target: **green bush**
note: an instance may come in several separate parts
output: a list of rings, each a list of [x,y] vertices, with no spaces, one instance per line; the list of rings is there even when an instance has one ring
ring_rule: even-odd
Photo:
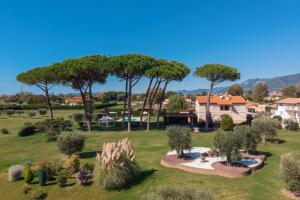
[[[61,152],[66,154],[67,155],[71,155],[71,154],[80,152],[83,149],[84,145],[85,138],[81,133],[75,132],[65,132],[58,136],[57,144]]]
[[[36,112],[34,111],[30,111],[29,113],[28,111],[28,115],[31,119],[32,118],[36,116]]]
[[[47,169],[45,167],[41,167],[38,172],[39,178],[39,182],[40,186],[45,186],[45,185],[47,181]]]
[[[284,121],[285,129],[291,131],[298,131],[299,129],[299,124],[294,120],[289,119]]]
[[[24,111],[20,110],[16,110],[15,113],[20,116],[22,114],[24,114]]]
[[[245,150],[249,153],[252,152],[256,152],[257,146],[259,139],[258,133],[255,130],[255,129],[249,126],[245,125],[239,125],[234,128],[234,131],[235,135],[240,137],[241,139],[242,145]]]
[[[9,129],[3,128],[1,130],[2,135],[3,134],[8,134],[11,133],[7,130]]]
[[[300,192],[300,152],[294,152],[285,154],[281,157],[281,161],[280,166],[281,176],[286,185],[287,189],[293,192]]]
[[[80,167],[80,163],[79,156],[74,154],[65,162],[64,166],[65,172],[68,177],[71,177],[74,173],[78,172]]]
[[[282,117],[278,115],[274,116],[273,115],[273,119],[275,119],[279,121],[280,122],[282,122]]]
[[[47,198],[47,193],[41,190],[36,190],[38,191],[33,191],[31,198],[33,200],[42,200]]]
[[[186,102],[184,97],[180,95],[173,95],[169,98],[169,102],[167,106],[167,112],[172,113],[176,113],[182,110],[184,110],[188,108],[188,106]]]
[[[173,185],[166,185],[158,186],[154,191],[147,194],[143,196],[142,200],[212,200],[215,198],[214,197],[211,191],[206,188],[193,185],[188,185],[184,186],[180,185],[175,185],[171,184]]]
[[[7,109],[6,114],[10,117],[15,114],[15,110],[8,110]]]
[[[32,126],[28,125],[27,126],[23,126],[18,133],[19,138],[20,137],[23,137],[32,135],[36,133],[36,127],[31,125]]]
[[[43,116],[47,114],[47,109],[39,109],[38,111],[41,116]]]
[[[228,115],[223,115],[221,119],[221,129],[225,131],[229,131],[233,129],[234,127],[234,125],[232,117]]]
[[[83,113],[73,113],[73,120],[78,123],[84,121],[84,117],[85,118]]]
[[[59,186],[60,187],[64,187],[66,185],[68,177],[67,179],[67,177],[65,173],[63,172],[62,172],[58,174],[57,179],[57,183]]]
[[[34,175],[29,165],[27,165],[25,169],[24,175],[24,179],[26,183],[31,183],[33,180],[34,179]]]
[[[240,157],[240,155],[239,151],[242,146],[241,134],[240,136],[239,133],[235,133],[231,131],[223,131],[219,130],[215,135],[214,140],[214,146],[217,150],[218,148],[218,153],[223,156],[226,156],[227,160],[227,165],[231,165],[232,163],[232,158],[237,159],[241,158]]]
[[[191,147],[192,142],[191,137],[190,131],[188,128],[177,126],[173,126],[175,127],[169,127],[168,130],[167,134],[168,136],[168,143],[172,150],[176,150],[178,156],[180,157],[184,156],[184,154],[183,150],[192,148]]]

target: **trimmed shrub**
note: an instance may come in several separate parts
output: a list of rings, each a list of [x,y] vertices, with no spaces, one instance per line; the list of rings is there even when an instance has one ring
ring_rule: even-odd
[[[24,114],[24,111],[20,110],[16,110],[15,113],[16,114],[20,116],[22,114]]]
[[[86,162],[88,163],[85,163],[82,167],[82,169],[84,169],[90,172],[91,173],[93,173],[95,165],[92,163]]]
[[[133,146],[131,142],[126,138],[121,140],[117,143],[109,143],[103,144],[102,154],[97,154],[95,167],[94,174],[96,181],[100,187],[109,190],[119,190],[128,187],[139,175],[139,171],[137,165],[134,160],[135,158],[133,155]]]
[[[34,175],[30,167],[30,165],[27,165],[25,169],[24,175],[24,179],[26,183],[31,183],[33,181],[34,177]]]
[[[7,130],[9,129],[3,128],[1,130],[2,135],[3,134],[8,134],[11,133]]]
[[[229,131],[233,129],[234,127],[234,125],[232,117],[228,115],[223,115],[221,118],[221,129],[225,131]]]
[[[64,187],[66,185],[67,181],[67,177],[65,173],[63,172],[62,172],[58,174],[57,179],[57,183],[59,186],[60,187]]]
[[[29,136],[35,134],[36,132],[36,127],[31,125],[32,126],[28,125],[27,126],[23,126],[19,132],[18,131],[18,136],[21,137]]]
[[[6,114],[10,117],[15,114],[15,110],[8,110],[7,109]]]
[[[300,192],[300,152],[294,152],[285,154],[281,157],[281,161],[280,166],[281,176],[286,185],[287,189],[293,192]]]
[[[47,192],[46,192],[42,190],[36,190],[38,191],[33,191],[31,198],[33,200],[42,200],[47,198]]]
[[[70,177],[75,173],[79,171],[80,165],[80,163],[79,156],[75,154],[74,154],[65,162],[64,166],[65,170],[67,176]]]
[[[274,118],[272,119],[275,119],[279,121],[280,122],[282,122],[282,117],[278,115],[276,115],[272,117]]]
[[[299,129],[299,125],[295,120],[289,119],[284,121],[285,129],[291,131],[298,131]]]
[[[41,116],[43,116],[47,114],[47,110],[45,109],[39,109],[38,111]]]
[[[271,139],[275,137],[277,135],[277,131],[278,123],[281,124],[275,119],[273,119],[266,116],[260,116],[262,117],[255,118],[252,123],[252,126],[259,135],[258,136],[259,142],[261,142],[264,144],[266,144],[267,139]]]
[[[32,118],[36,116],[36,112],[34,111],[30,111],[29,113],[28,111],[28,115],[31,119]]]
[[[65,132],[58,136],[57,144],[61,152],[66,154],[67,155],[71,155],[71,154],[80,152],[83,149],[84,145],[85,138],[81,133],[75,132]]]
[[[174,127],[169,127],[167,132],[168,138],[169,139],[168,142],[172,150],[176,150],[178,157],[180,157],[184,156],[184,154],[183,150],[188,149],[190,149],[192,143],[190,131],[188,128],[177,126],[172,126]]]
[[[40,186],[45,186],[45,185],[47,181],[47,169],[45,167],[41,167],[38,172],[39,178],[39,182]]]
[[[46,164],[47,176],[47,180],[49,181],[54,180],[54,177],[58,175],[62,169],[62,168],[61,164],[52,163],[48,163]]]
[[[88,170],[84,169],[80,169],[77,175],[77,179],[81,185],[84,185],[88,183],[89,178],[89,174]]]
[[[21,179],[23,176],[24,169],[22,165],[14,165],[10,167],[8,171],[8,177],[9,181],[13,182]]]
[[[161,185],[163,186],[158,186],[154,191],[147,194],[143,196],[142,200],[212,200],[215,198],[214,197],[211,191],[206,188],[193,185],[184,186],[180,185]]]
[[[85,118],[83,113],[73,113],[73,120],[78,123],[84,121],[84,117]]]

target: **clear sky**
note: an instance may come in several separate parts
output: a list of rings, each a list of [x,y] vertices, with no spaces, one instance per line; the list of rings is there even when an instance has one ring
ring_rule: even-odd
[[[181,61],[191,67],[193,72],[195,67],[207,63],[221,63],[237,67],[241,73],[241,81],[251,78],[266,78],[296,73],[300,72],[300,0],[185,0],[147,0],[123,1],[69,0],[35,0],[6,1],[0,0],[0,94],[7,93],[11,94],[20,91],[21,85],[15,78],[18,73],[34,67],[48,65],[67,58],[72,58],[95,54],[101,54],[114,55],[126,53],[140,53],[150,55],[155,57]],[[193,78],[192,74],[182,82],[170,85],[169,90],[207,88],[208,84],[204,79]],[[123,84],[114,78],[110,77],[105,85],[95,87],[95,91],[123,90]],[[135,89],[136,92],[143,91],[147,82],[143,80]],[[74,92],[70,89],[55,87],[53,92]],[[40,91],[33,87],[24,86],[24,90],[34,92]]]

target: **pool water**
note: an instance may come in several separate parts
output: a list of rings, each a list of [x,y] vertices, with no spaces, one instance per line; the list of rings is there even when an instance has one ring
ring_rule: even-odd
[[[247,166],[253,165],[259,163],[254,159],[244,158],[238,161],[235,162],[237,162]]]
[[[185,153],[185,155],[189,156],[194,159],[195,159],[199,158],[201,154],[198,152],[187,152],[189,153]]]

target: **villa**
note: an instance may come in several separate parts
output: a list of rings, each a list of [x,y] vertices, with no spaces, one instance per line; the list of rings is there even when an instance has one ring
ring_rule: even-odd
[[[283,121],[289,119],[290,119],[294,120],[298,122],[299,125],[300,121],[300,98],[286,98],[276,102],[277,104],[277,111],[276,109],[274,113],[273,111],[273,116],[281,116]]]
[[[218,122],[220,121],[222,116],[227,114],[231,116],[235,124],[238,124],[246,121],[247,112],[246,103],[247,103],[245,99],[241,96],[211,96],[210,103],[211,101],[210,107],[210,111],[213,121]],[[196,114],[197,116],[198,122],[203,121],[205,121],[206,109],[207,102],[208,100],[208,96],[198,96],[196,100],[195,109]]]
[[[82,103],[82,98],[79,96],[73,96],[75,97],[68,98],[65,100],[65,104],[71,106],[81,105]]]

